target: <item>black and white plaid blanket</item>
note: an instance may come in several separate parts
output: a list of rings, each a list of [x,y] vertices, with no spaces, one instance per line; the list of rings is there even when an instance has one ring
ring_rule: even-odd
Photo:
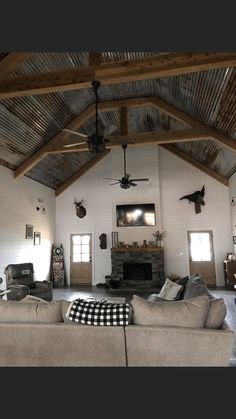
[[[112,303],[101,301],[87,301],[83,299],[75,299],[70,305],[67,310],[66,317],[70,320],[75,322],[89,325],[108,326],[128,325],[129,321],[129,315],[130,305],[124,303],[120,304]]]

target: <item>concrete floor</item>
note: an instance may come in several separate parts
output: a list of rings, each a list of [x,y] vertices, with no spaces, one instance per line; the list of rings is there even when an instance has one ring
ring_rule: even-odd
[[[130,302],[134,293],[146,299],[151,293],[146,291],[127,291],[116,289],[112,290],[105,287],[89,286],[72,286],[70,287],[65,287],[57,288],[53,289],[53,300],[61,299],[65,299],[71,301],[77,298],[85,298],[94,297],[99,298],[111,296],[116,297],[126,297],[126,302]],[[226,319],[231,328],[235,333],[235,339],[230,362],[230,366],[236,366],[236,303],[236,290],[226,290],[222,289],[218,290],[212,290],[211,288],[211,293],[217,298],[223,297],[227,307],[227,314]]]

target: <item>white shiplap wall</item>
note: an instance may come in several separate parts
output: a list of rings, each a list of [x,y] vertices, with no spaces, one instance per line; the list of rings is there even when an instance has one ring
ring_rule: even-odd
[[[169,274],[174,273],[183,276],[189,274],[187,235],[187,230],[213,230],[213,236],[217,283],[218,286],[224,286],[223,263],[227,252],[232,251],[232,235],[229,196],[229,191],[227,187],[192,166],[166,150],[161,149],[159,154],[160,160],[160,173],[161,201],[163,228],[169,232],[165,241],[166,273]],[[205,195],[204,199],[206,204],[202,209],[201,213],[195,215],[194,204],[189,204],[187,200],[178,200],[184,195],[192,193],[197,190],[201,189],[205,184]]]
[[[32,262],[34,265],[36,280],[44,280],[49,278],[51,247],[54,240],[55,226],[55,199],[53,190],[45,186],[26,177],[19,180],[15,180],[12,171],[0,165],[0,275],[4,280],[1,289],[5,286],[4,268],[11,263],[17,263]],[[33,225],[35,231],[41,232],[41,245],[35,247],[32,239],[25,239],[25,227],[27,223]],[[35,211],[38,204],[38,197],[43,199],[43,204],[46,209],[46,213],[42,215],[41,211]]]
[[[161,227],[160,200],[158,165],[158,147],[155,145],[150,145],[143,147],[128,147],[127,152],[127,172],[132,174],[132,178],[148,177],[151,182],[144,182],[131,189],[123,190],[117,185],[110,186],[111,181],[102,179],[105,177],[120,178],[123,176],[123,148],[118,148],[113,151],[63,193],[56,198],[56,244],[63,243],[65,251],[65,262],[67,281],[70,282],[70,235],[77,233],[92,233],[93,241],[93,285],[105,281],[105,275],[111,274],[111,257],[110,253],[111,241],[111,231],[118,231],[120,241],[127,243],[134,241],[141,243],[144,239],[149,240],[154,240],[152,233]],[[157,221],[157,226],[153,227],[136,227],[116,228],[115,207],[117,203],[141,203],[139,202],[156,203]],[[73,203],[74,197],[78,200],[84,199],[84,205],[87,211],[87,215],[83,219],[79,219],[75,213],[75,208]],[[99,237],[101,233],[107,234],[107,249],[100,249],[99,244]]]

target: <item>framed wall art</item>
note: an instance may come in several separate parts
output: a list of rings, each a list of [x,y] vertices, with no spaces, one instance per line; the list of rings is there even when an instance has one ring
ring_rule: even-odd
[[[33,226],[28,224],[26,224],[25,238],[28,239],[33,239]]]
[[[39,232],[34,232],[34,245],[40,245],[41,241],[41,233]]]

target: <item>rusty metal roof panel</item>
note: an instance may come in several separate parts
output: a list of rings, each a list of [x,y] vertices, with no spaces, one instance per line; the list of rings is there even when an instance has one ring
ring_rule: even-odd
[[[29,177],[51,188],[55,189],[65,181],[69,178],[92,158],[94,154],[89,152],[82,152],[78,153],[68,153],[52,155],[48,155],[47,157],[42,160],[27,173],[27,177]]]
[[[216,141],[210,140],[204,141],[199,141],[180,143],[176,144],[177,148],[189,155],[195,160],[205,165],[213,170],[217,173],[223,176],[228,179],[236,170],[236,156],[234,152],[220,146]]]

